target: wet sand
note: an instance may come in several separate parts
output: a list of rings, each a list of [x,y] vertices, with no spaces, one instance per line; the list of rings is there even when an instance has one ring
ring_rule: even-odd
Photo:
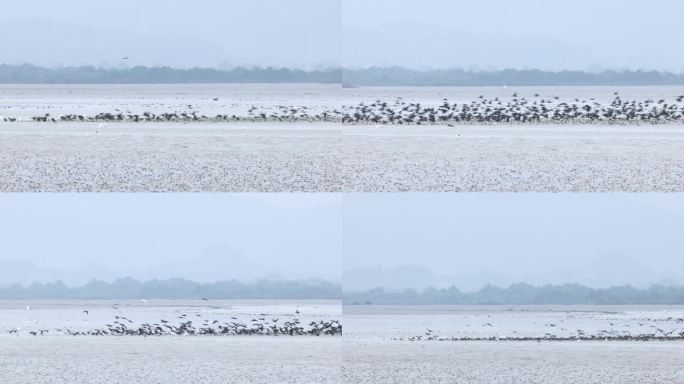
[[[684,343],[678,342],[439,342],[365,342],[339,338],[233,337],[223,338],[201,337],[131,337],[85,338],[41,337],[35,338],[3,337],[0,352],[0,382],[9,384],[28,383],[135,383],[144,382],[263,383],[562,383],[684,383],[684,370],[681,366]]]
[[[308,127],[303,129],[293,126],[275,128],[266,126],[245,128],[237,126],[227,128],[214,124],[171,124],[167,125],[111,124],[104,127],[76,123],[51,126],[33,126],[28,123],[17,126],[0,126],[0,191],[21,192],[29,191],[72,192],[100,191],[105,192],[217,192],[336,191],[340,189],[339,176],[341,169],[340,148],[341,134],[335,129]]]
[[[0,382],[5,384],[84,383],[340,383],[341,337],[228,337],[224,338],[202,337],[94,337],[72,338],[59,336],[34,338],[26,337],[2,337],[0,352]]]
[[[361,192],[382,191],[547,192],[571,191],[586,192],[613,192],[682,191],[684,187],[684,126],[539,125],[533,126],[509,125],[505,126],[405,127],[370,128],[348,131],[344,141],[345,171],[345,190]]]
[[[70,123],[27,123],[0,123],[0,192],[46,191],[55,192],[95,191],[110,192],[176,191],[237,192],[332,192],[447,191],[554,192],[559,191],[614,192],[684,191],[684,125],[569,125],[441,126],[349,126],[309,123],[196,124],[168,123],[110,124],[100,127],[96,124]]]
[[[344,339],[343,382],[352,383],[545,383],[551,384],[594,383],[636,384],[661,383],[684,383],[684,371],[680,358],[684,355],[684,342],[471,342],[367,342]]]

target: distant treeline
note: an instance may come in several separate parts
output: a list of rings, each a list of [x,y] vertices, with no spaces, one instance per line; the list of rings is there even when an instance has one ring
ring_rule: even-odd
[[[392,86],[396,85],[413,86],[579,86],[591,85],[596,86],[604,85],[608,86],[647,85],[684,85],[684,74],[677,74],[655,71],[617,71],[609,70],[595,73],[582,71],[561,71],[523,70],[509,69],[494,71],[469,71],[461,69],[451,69],[420,71],[398,67],[384,68],[376,67],[364,69],[348,69],[343,71],[343,84],[347,86],[364,85]]]
[[[139,67],[108,69],[88,66],[57,68],[45,68],[27,64],[19,65],[1,64],[0,69],[0,83],[7,84],[137,84],[192,83],[312,83],[341,84],[345,86],[366,86],[371,85],[394,86],[488,86],[599,85],[617,86],[622,85],[684,85],[684,74],[654,71],[617,71],[609,70],[601,72],[523,70],[509,69],[493,71],[470,71],[461,69],[425,70],[414,70],[398,67],[375,67],[360,69],[349,69],[333,68],[322,70],[304,70],[284,68],[240,67],[226,70],[207,68],[177,69],[168,67]]]
[[[476,292],[462,292],[454,286],[442,289],[428,288],[420,292],[413,290],[406,290],[402,292],[388,292],[381,288],[377,288],[369,291],[356,293],[343,293],[343,303],[348,304],[365,305],[374,304],[421,304],[488,305],[586,304],[684,304],[684,286],[668,286],[654,285],[647,289],[639,289],[629,286],[625,286],[606,288],[591,288],[577,284],[547,285],[537,287],[524,283],[518,283],[505,288],[492,285],[488,285]]]
[[[44,68],[26,64],[22,65],[6,65],[0,65],[0,83],[9,84],[145,84],[200,83],[320,83],[339,84],[341,76],[340,70],[334,69],[307,71],[295,69],[279,68],[246,68],[240,67],[228,70],[223,70],[207,68],[177,69],[166,67],[148,67],[138,66],[130,68],[116,69],[107,69],[88,66],[57,68]]]
[[[536,287],[526,283],[514,284],[506,288],[488,285],[475,292],[463,292],[454,286],[447,288],[427,288],[421,291],[409,289],[399,292],[377,288],[363,292],[342,292],[341,285],[321,280],[291,281],[262,280],[252,283],[245,283],[233,280],[210,283],[199,283],[179,278],[173,279],[141,281],[131,278],[124,278],[111,282],[93,280],[82,286],[70,287],[60,281],[52,283],[34,283],[28,286],[18,285],[0,286],[0,299],[203,299],[342,299],[345,304],[361,305],[380,304],[434,305],[439,304],[472,305],[601,304],[684,304],[684,286],[672,286],[654,285],[646,289],[640,289],[630,286],[623,286],[607,288],[591,288],[577,284],[547,285]]]
[[[254,283],[244,283],[234,280],[211,283],[198,283],[182,279],[151,280],[142,282],[131,278],[123,278],[110,283],[98,280],[93,280],[82,286],[76,287],[69,287],[60,281],[52,283],[34,283],[27,287],[17,284],[9,286],[0,286],[0,299],[156,299],[318,299],[341,299],[341,287],[337,284],[324,281],[283,281],[261,280]]]

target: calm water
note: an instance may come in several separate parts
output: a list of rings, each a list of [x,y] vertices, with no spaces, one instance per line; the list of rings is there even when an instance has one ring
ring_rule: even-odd
[[[255,106],[266,112],[277,106],[306,106],[313,112],[366,102],[370,103],[376,100],[392,101],[400,97],[410,102],[419,102],[426,105],[438,105],[446,97],[452,102],[465,103],[475,100],[481,95],[487,98],[511,99],[515,93],[519,97],[534,98],[536,94],[545,99],[559,97],[560,101],[589,100],[604,103],[613,101],[615,91],[624,99],[665,99],[670,101],[679,95],[684,95],[684,86],[617,87],[613,86],[589,87],[376,87],[342,88],[336,85],[296,84],[183,84],[179,85],[0,85],[0,116],[24,118],[48,113],[52,116],[67,114],[96,114],[100,112],[128,112],[140,114],[147,110],[156,113],[193,110],[211,116],[219,113],[245,115],[251,107]]]
[[[684,307],[644,306],[408,306],[344,306],[345,327],[343,353],[343,376],[347,383],[546,383],[550,384],[603,383],[637,384],[650,383],[684,383],[684,366],[680,363],[684,352],[684,341],[552,341],[536,342],[512,341],[406,341],[407,337],[425,334],[426,329],[431,329],[442,337],[539,336],[547,332],[561,335],[581,329],[588,333],[604,329],[608,331],[637,333],[652,332],[652,325],[668,331],[674,328],[684,331],[684,325],[678,321],[684,314]]]
[[[345,337],[364,340],[386,340],[422,335],[429,329],[443,337],[542,337],[547,333],[562,337],[576,336],[580,330],[587,335],[598,334],[604,331],[609,335],[630,335],[649,334],[662,335],[658,328],[674,337],[684,330],[684,306],[523,306],[358,306],[348,305],[344,307]]]
[[[232,85],[192,84],[188,85],[0,85],[0,116],[29,118],[33,116],[48,113],[52,116],[67,114],[96,114],[100,112],[128,112],[140,114],[148,110],[157,113],[180,111],[194,111],[209,115],[220,113],[247,115],[248,110],[253,106],[265,109],[280,105],[309,106],[314,112],[325,106],[337,105],[343,102],[340,92],[341,88],[333,85],[262,85],[258,84]]]
[[[17,328],[19,336],[29,336],[27,332],[46,329],[55,334],[57,329],[86,330],[103,327],[115,321],[117,315],[132,320],[132,326],[148,323],[157,323],[164,319],[173,324],[189,320],[200,326],[204,321],[237,322],[248,323],[255,317],[279,318],[285,321],[297,318],[304,322],[338,319],[341,317],[341,307],[338,301],[284,301],[184,300],[127,300],[121,301],[80,300],[76,301],[0,301],[0,337],[9,337],[8,330]],[[178,318],[185,315],[183,319]]]

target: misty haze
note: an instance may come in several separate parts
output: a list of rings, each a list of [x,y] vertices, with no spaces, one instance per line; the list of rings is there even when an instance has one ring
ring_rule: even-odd
[[[114,67],[134,65],[184,67],[280,66],[300,68],[394,66],[422,69],[456,67],[485,70],[506,68],[554,70],[642,69],[684,72],[684,34],[679,26],[684,4],[672,0],[642,1],[576,1],[570,6],[557,7],[540,0],[501,1],[431,0],[418,3],[411,0],[389,1],[336,0],[330,1],[294,0],[286,3],[264,0],[246,2],[209,0],[199,5],[178,1],[101,1],[96,4],[85,0],[68,0],[57,3],[38,0],[28,0],[4,5],[0,20],[1,63],[17,64],[28,63],[50,67],[88,65]],[[123,63],[121,57],[131,57]]]
[[[92,279],[112,280],[125,277],[147,280],[152,279],[182,278],[207,283],[232,279],[247,282],[263,279],[320,279],[339,282],[341,259],[340,197],[335,195],[302,197],[282,195],[119,195],[59,195],[48,198],[32,195],[0,195],[0,231],[5,239],[0,246],[0,273],[2,284],[64,281],[68,285],[83,284]]]
[[[163,0],[6,0],[0,8],[0,384],[143,383],[446,383],[645,384],[684,383],[684,247],[684,30],[681,26],[684,2],[672,0],[578,0],[564,3],[539,0],[206,0],[195,2]]]
[[[476,290],[488,284],[504,286],[524,281],[534,285],[576,283],[599,288],[631,284],[638,287],[647,287],[652,284],[684,284],[684,255],[677,236],[684,228],[684,200],[678,195],[626,195],[622,194],[534,195],[463,194],[426,196],[420,195],[369,196],[358,194],[345,196],[344,225],[344,291],[358,291],[380,287],[392,290],[415,289],[421,290],[429,286],[442,288],[454,285],[465,291]]]
[[[83,0],[70,0],[58,3],[33,0],[25,2],[4,4],[0,20],[0,43],[6,48],[0,57],[0,62],[16,64],[27,63],[46,66],[69,66],[88,65],[114,67],[133,65],[187,67],[231,67],[241,65],[279,66],[303,68],[328,67],[338,65],[340,30],[340,1],[293,0],[286,3],[269,0],[260,0],[247,2],[211,0],[196,4],[179,1],[103,1],[96,3]],[[123,62],[122,57],[131,57]]]

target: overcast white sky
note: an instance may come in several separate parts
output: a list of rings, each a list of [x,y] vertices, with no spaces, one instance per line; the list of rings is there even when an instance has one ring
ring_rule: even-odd
[[[109,66],[151,65],[229,67],[237,65],[268,65],[318,68],[343,64],[348,66],[395,65],[416,68],[464,67],[477,69],[520,68],[565,69],[643,68],[684,72],[684,30],[681,26],[684,2],[677,0],[577,0],[562,2],[534,0],[204,0],[197,2],[182,0],[21,0],[0,0],[0,62],[36,64],[54,66],[87,64]],[[130,61],[122,62],[121,56],[131,56]]]
[[[86,64],[111,66],[126,65],[167,65],[177,67],[208,66],[212,67],[244,65],[272,65],[311,68],[339,65],[339,51],[341,2],[337,0],[204,0],[198,1],[176,0],[21,0],[0,0],[0,62],[27,62],[52,66]],[[120,61],[124,55],[132,57],[126,64]]]
[[[524,68],[558,69],[647,68],[684,72],[684,30],[681,26],[681,16],[684,12],[684,2],[677,0],[576,0],[568,1],[526,0],[345,0],[343,11],[343,61],[347,66],[398,65],[419,68],[460,67],[480,69]]]

